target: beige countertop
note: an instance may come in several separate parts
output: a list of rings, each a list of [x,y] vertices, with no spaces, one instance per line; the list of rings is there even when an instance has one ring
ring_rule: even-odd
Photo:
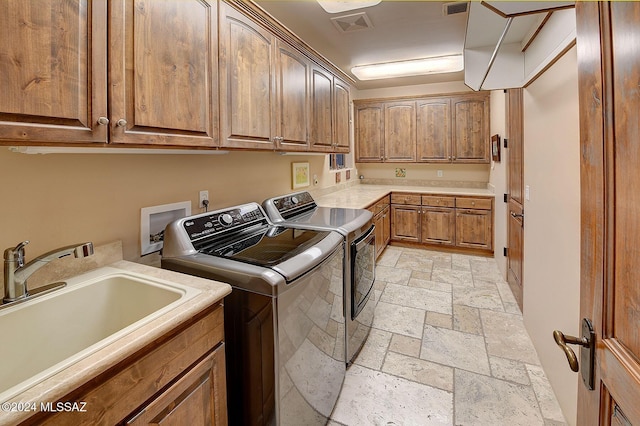
[[[326,207],[361,208],[366,208],[379,199],[384,196],[394,192],[416,193],[427,194],[477,196],[496,196],[490,190],[482,188],[439,187],[416,186],[359,184],[342,190],[318,197],[315,200],[318,205]]]
[[[215,304],[231,292],[231,287],[225,283],[200,278],[127,261],[119,260],[106,266],[184,285],[201,291],[190,300],[165,313],[112,343],[102,348],[46,379],[9,400],[26,405],[35,404],[39,408],[41,403],[50,402],[54,403],[92,378],[97,376],[119,362],[125,359],[188,320],[198,313]],[[32,411],[8,411],[3,409],[0,413],[0,425],[14,425],[36,413]]]

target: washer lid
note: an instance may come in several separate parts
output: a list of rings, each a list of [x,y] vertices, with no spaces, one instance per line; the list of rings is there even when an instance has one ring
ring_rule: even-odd
[[[275,226],[270,227],[245,235],[226,244],[200,248],[199,252],[264,267],[272,268],[290,259],[316,245],[326,237],[330,232],[293,229]]]

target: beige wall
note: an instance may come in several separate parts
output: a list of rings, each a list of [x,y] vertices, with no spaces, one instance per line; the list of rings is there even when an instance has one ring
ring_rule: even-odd
[[[563,352],[557,347],[552,337],[553,329],[559,329],[571,335],[579,335],[580,211],[580,183],[579,118],[576,51],[575,46],[544,74],[524,91],[524,183],[530,187],[530,200],[525,200],[524,267],[524,316],[525,324],[568,422],[575,425],[576,413],[578,375],[570,371]]]
[[[507,192],[506,184],[507,186],[506,167],[508,151],[501,146],[501,162],[491,162],[489,180],[489,187],[496,195],[494,207],[494,257],[503,276],[506,280],[506,258],[503,253],[503,248],[508,246],[507,239],[507,204],[503,202],[503,194]],[[506,137],[506,94],[501,90],[491,91],[490,105],[491,135],[499,134],[501,141]]]
[[[328,172],[327,156],[284,156],[269,152],[233,152],[226,155],[176,155],[64,154],[30,155],[9,152],[7,147],[0,147],[0,167],[4,184],[0,186],[0,246],[2,250],[24,240],[32,241],[27,248],[27,260],[57,247],[82,241],[93,241],[96,245],[122,239],[125,260],[137,260],[140,255],[140,208],[145,207],[190,200],[193,214],[201,212],[197,205],[199,190],[209,190],[211,202],[210,209],[216,209],[251,201],[261,202],[266,198],[291,191],[291,162],[309,161],[312,175],[318,174],[319,185],[310,189],[333,186],[335,175]],[[158,255],[143,257],[145,263],[157,263]]]

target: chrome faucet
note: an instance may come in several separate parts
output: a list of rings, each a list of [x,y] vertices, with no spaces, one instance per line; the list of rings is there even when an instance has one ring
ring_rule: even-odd
[[[33,273],[51,261],[60,258],[73,254],[77,258],[82,258],[93,254],[93,244],[89,242],[67,246],[46,253],[25,264],[25,247],[30,241],[23,241],[15,247],[7,248],[4,252],[4,294],[3,303],[13,302],[28,297],[27,280]]]

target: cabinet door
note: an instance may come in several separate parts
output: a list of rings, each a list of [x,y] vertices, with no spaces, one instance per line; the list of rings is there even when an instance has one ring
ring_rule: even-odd
[[[111,134],[110,139],[113,143],[193,146],[214,146],[218,143],[217,112],[218,98],[217,79],[217,5],[216,1],[182,0],[168,0],[160,2],[149,0],[120,0],[111,2],[109,65],[109,87],[111,118],[110,126]]]
[[[332,150],[333,142],[333,76],[319,67],[313,67],[311,79],[311,132],[310,143],[312,151],[319,151],[328,152]]]
[[[355,106],[355,144],[356,162],[382,162],[384,153],[384,123],[383,118],[384,116],[383,103],[376,103],[374,104],[360,104]]]
[[[308,60],[287,44],[279,41],[278,45],[276,61],[278,67],[277,78],[277,98],[278,138],[278,149],[290,151],[307,151],[309,144],[310,102],[309,89],[310,65]]]
[[[274,149],[276,132],[275,67],[274,63],[275,49],[275,36],[224,2],[220,2],[220,106],[221,146],[228,147],[259,149]]]
[[[389,244],[391,237],[391,220],[390,207],[388,204],[383,211],[382,216],[383,214],[383,220],[382,224],[383,228],[383,249]]]
[[[451,102],[450,98],[434,98],[417,101],[417,127],[416,131],[417,159],[420,162],[451,162]]]
[[[425,243],[431,243],[445,245],[455,245],[455,241],[456,220],[455,209],[451,208],[443,208],[423,207],[421,217],[421,241]]]
[[[145,406],[126,423],[126,425],[223,425],[227,425],[226,400],[225,394],[226,390],[224,352],[223,344],[190,370],[169,388]]]
[[[0,144],[51,142],[68,144],[80,142],[107,142],[108,126],[97,124],[100,117],[107,118],[106,73],[107,7],[106,0],[83,0],[72,2],[61,0],[17,0],[0,2]]]
[[[334,151],[347,153],[350,149],[350,88],[347,84],[334,77],[334,95],[335,107],[334,128],[335,132],[334,139]]]
[[[392,205],[391,210],[391,238],[397,240],[419,242],[420,240],[420,222],[419,217],[420,207],[416,206]]]
[[[487,210],[456,209],[456,245],[460,247],[483,249],[492,250],[492,212]]]
[[[385,245],[384,240],[383,242],[384,236],[384,219],[382,213],[379,214],[374,217],[375,233],[375,244],[376,260],[384,249]]]
[[[453,140],[452,144],[453,150],[453,161],[461,163],[489,163],[490,159],[489,154],[489,99],[487,95],[480,96],[469,96],[454,98],[452,100],[452,106]]]
[[[385,161],[392,162],[416,162],[416,102],[394,102],[392,103],[385,103],[384,118],[384,135]]]

